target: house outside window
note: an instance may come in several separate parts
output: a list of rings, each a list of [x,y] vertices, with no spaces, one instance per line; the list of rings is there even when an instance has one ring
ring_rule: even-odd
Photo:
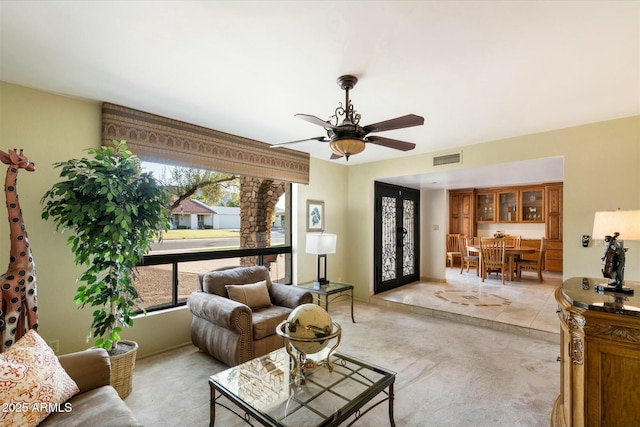
[[[152,250],[138,267],[136,286],[142,301],[141,306],[148,312],[166,309],[184,305],[189,294],[196,290],[197,275],[222,267],[248,265],[265,265],[270,271],[272,282],[291,283],[291,231],[289,227],[291,214],[290,204],[291,184],[249,177],[239,177],[241,206],[211,206],[200,200],[188,198],[172,209],[172,229],[165,233],[161,242],[154,245]]]

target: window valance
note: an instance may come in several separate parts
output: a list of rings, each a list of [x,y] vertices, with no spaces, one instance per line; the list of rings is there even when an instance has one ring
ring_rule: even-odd
[[[306,184],[309,182],[309,154],[289,149],[270,149],[270,144],[225,133],[109,103],[104,103],[102,110],[102,144],[110,144],[112,140],[126,140],[130,150],[142,159],[148,161],[183,165],[242,175]]]

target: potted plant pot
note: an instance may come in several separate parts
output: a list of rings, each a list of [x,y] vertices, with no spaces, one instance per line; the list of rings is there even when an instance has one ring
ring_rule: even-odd
[[[126,398],[130,393],[132,389],[132,378],[137,354],[138,344],[134,341],[120,340],[118,344],[118,349],[117,353],[113,352],[110,353],[111,372],[111,384],[116,390],[122,399]]]

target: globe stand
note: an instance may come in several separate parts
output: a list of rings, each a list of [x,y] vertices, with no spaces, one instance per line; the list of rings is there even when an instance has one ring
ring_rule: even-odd
[[[317,338],[303,338],[290,336],[286,330],[287,321],[282,321],[276,329],[276,333],[284,338],[285,349],[293,362],[293,367],[291,371],[291,378],[297,386],[305,383],[305,370],[310,370],[322,366],[326,366],[331,372],[333,369],[333,364],[330,360],[330,356],[340,344],[341,336],[341,327],[337,322],[332,322],[333,331],[329,334],[325,336]],[[337,338],[336,342],[331,348],[327,354],[326,358],[319,361],[312,360],[307,358],[307,354],[296,347],[296,344],[303,343],[320,343],[327,342],[333,338]]]

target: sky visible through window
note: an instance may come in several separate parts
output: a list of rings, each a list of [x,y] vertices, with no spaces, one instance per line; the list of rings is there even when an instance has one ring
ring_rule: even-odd
[[[177,167],[177,166],[166,164],[143,161],[141,162],[142,172],[151,172],[155,178],[164,182],[171,177],[171,172],[173,168]],[[276,207],[281,210],[284,210],[285,206],[285,198],[281,197],[276,204]]]

